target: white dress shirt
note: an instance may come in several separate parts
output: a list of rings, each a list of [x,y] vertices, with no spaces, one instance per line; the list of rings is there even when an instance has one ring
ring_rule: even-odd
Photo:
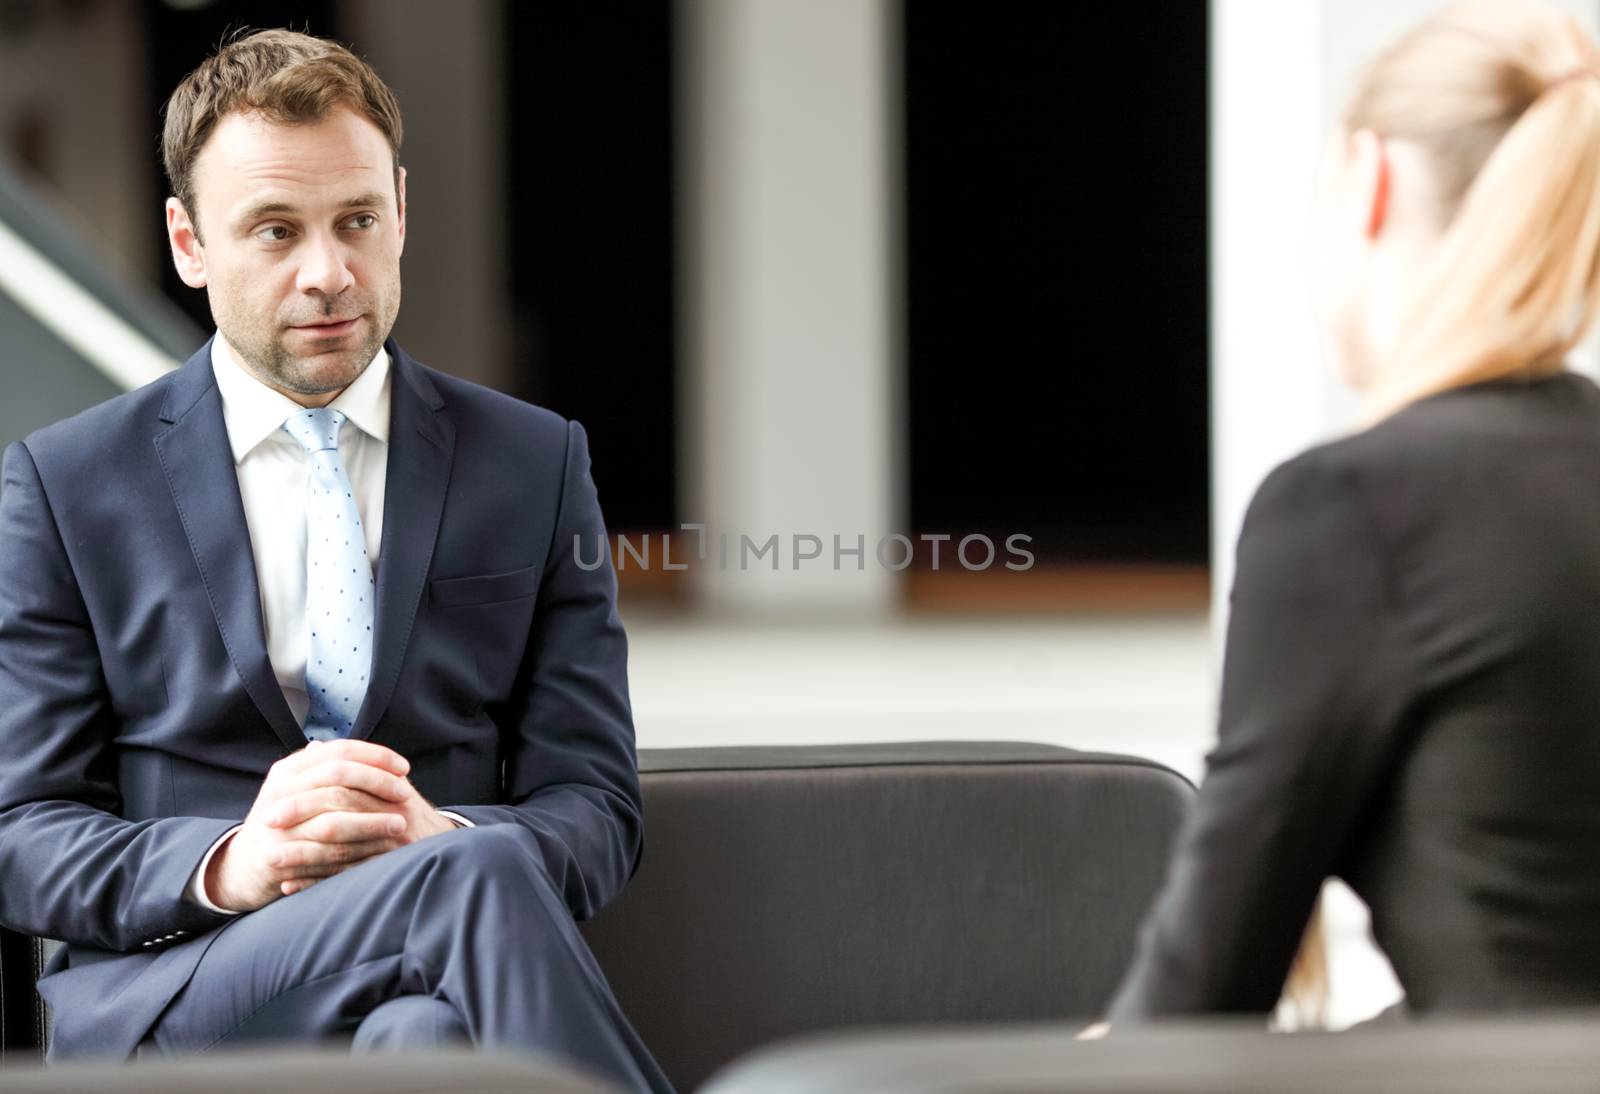
[[[220,333],[212,340],[211,363],[219,393],[255,562],[268,655],[276,677],[296,722],[303,727],[310,704],[304,678],[309,650],[309,627],[306,615],[307,524],[304,506],[285,502],[307,497],[311,458],[302,445],[281,428],[290,415],[305,408],[254,377],[239,364]],[[385,495],[392,380],[388,355],[381,346],[368,367],[327,405],[348,418],[338,435],[338,454],[354,490],[370,562],[376,568],[380,548]],[[190,900],[217,911],[224,911],[206,897],[203,875],[215,851],[240,827],[235,826],[216,841],[201,861],[187,888]],[[463,827],[472,823],[455,813],[439,811]]]

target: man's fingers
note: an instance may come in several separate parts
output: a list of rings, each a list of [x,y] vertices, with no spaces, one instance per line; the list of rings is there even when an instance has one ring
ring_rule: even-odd
[[[319,787],[342,786],[365,791],[388,802],[401,803],[407,801],[415,793],[404,778],[365,763],[346,759],[334,758],[316,764],[291,776],[275,788],[279,799]]]
[[[281,879],[296,876],[314,874],[317,869],[330,866],[342,867],[369,857],[395,848],[398,844],[393,839],[384,838],[349,842],[323,842],[311,840],[299,840],[282,843],[270,850],[266,856],[267,866]]]
[[[370,741],[351,738],[342,738],[331,741],[312,741],[304,748],[275,762],[274,767],[283,772],[293,774],[330,759],[351,761],[385,769],[396,775],[408,775],[410,768],[409,762],[394,750]]]
[[[400,841],[386,838],[358,844],[333,845],[356,848],[347,859],[342,856],[334,855],[342,861],[322,862],[280,869],[276,872],[287,880],[315,880],[335,875],[360,864],[366,860],[397,849],[403,845]]]
[[[314,815],[306,821],[281,829],[285,842],[343,843],[357,843],[396,837],[405,832],[406,822],[404,817],[392,812],[346,811],[333,810]]]
[[[302,822],[283,828],[285,840],[342,843],[358,842],[398,836],[407,828],[405,818],[393,812],[345,811],[334,810],[319,813]]]
[[[333,876],[359,865],[367,859],[396,848],[388,845],[385,849],[349,862],[308,865],[280,869],[275,872],[280,881],[314,881]]]
[[[316,880],[326,877],[330,877],[347,869],[357,863],[342,863],[311,866],[301,866],[292,868],[292,873],[283,880]],[[280,870],[280,875],[284,872]]]
[[[275,802],[266,811],[264,822],[270,827],[288,829],[319,814],[332,811],[357,812],[378,812],[390,810],[394,804],[366,791],[343,786],[324,786],[294,793]]]

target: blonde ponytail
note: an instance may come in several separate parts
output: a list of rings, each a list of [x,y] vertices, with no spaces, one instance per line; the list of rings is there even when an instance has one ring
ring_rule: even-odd
[[[1397,378],[1370,400],[1380,414],[1437,391],[1467,383],[1515,376],[1534,377],[1557,371],[1600,314],[1600,55],[1577,21],[1542,4],[1512,0],[1480,0],[1448,7],[1417,27],[1377,59],[1365,73],[1343,119],[1346,133],[1364,129],[1417,144],[1432,169],[1441,228],[1439,243],[1408,299],[1387,374]]]

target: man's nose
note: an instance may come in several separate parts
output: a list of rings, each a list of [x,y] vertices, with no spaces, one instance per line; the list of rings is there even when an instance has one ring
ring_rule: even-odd
[[[330,297],[335,297],[354,284],[354,277],[349,268],[344,248],[336,238],[326,235],[313,235],[305,241],[297,281],[297,288],[302,292],[319,292]]]

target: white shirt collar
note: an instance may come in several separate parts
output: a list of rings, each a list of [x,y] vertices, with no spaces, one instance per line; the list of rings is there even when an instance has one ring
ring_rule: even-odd
[[[262,382],[238,363],[219,334],[212,339],[211,364],[222,401],[225,424],[236,465],[262,441],[274,435],[291,414],[305,408]],[[328,405],[341,411],[358,428],[378,441],[387,442],[390,422],[391,390],[389,358],[381,346],[368,367]]]

